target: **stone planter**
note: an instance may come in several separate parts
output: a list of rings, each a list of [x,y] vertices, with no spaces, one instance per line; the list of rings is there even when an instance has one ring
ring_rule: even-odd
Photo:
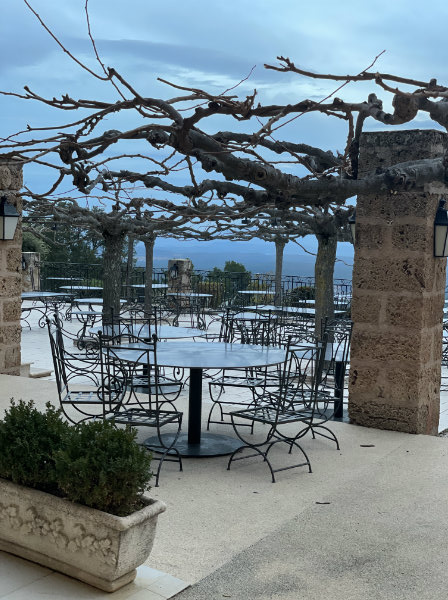
[[[152,549],[158,515],[167,509],[163,502],[147,498],[148,506],[126,517],[119,517],[77,504],[37,490],[20,486],[0,478],[0,549],[66,574],[108,592],[112,592],[134,580],[137,567],[147,559]]]

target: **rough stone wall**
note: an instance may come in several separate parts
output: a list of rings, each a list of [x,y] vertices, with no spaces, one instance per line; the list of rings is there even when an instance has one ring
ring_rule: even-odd
[[[349,413],[351,420],[357,424],[412,433],[436,434],[439,420],[442,337],[442,321],[446,275],[446,259],[433,257],[434,220],[440,194],[425,192],[386,193],[381,195],[361,195],[357,199],[355,256],[353,276],[352,316],[354,323],[351,352],[351,364],[349,390]],[[429,130],[367,133],[362,136],[360,172],[370,171],[396,163],[439,156],[445,152],[448,136],[440,132]]]
[[[14,239],[10,241],[0,241],[0,372],[12,375],[20,375],[21,354],[20,350],[21,336],[20,319],[21,315],[22,267],[22,237],[21,218],[19,222]],[[19,192],[22,187],[22,166],[20,162],[0,158],[0,196],[6,196],[11,204],[15,205],[18,212],[22,214],[22,202]]]

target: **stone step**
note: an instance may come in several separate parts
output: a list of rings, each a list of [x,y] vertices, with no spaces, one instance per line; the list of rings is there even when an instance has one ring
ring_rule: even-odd
[[[47,377],[52,375],[52,370],[34,369],[36,370],[30,371],[30,372],[28,376],[31,378],[40,378]]]
[[[22,363],[20,366],[20,376],[23,377],[29,377],[30,375],[30,369],[32,362],[28,362],[26,363]]]

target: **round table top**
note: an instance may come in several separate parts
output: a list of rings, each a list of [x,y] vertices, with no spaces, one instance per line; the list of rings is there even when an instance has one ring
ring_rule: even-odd
[[[159,366],[170,367],[207,369],[212,368],[236,368],[269,366],[279,364],[286,360],[286,350],[282,348],[242,344],[195,342],[157,342],[157,362]],[[132,349],[132,344],[129,344],[129,349],[120,349],[113,352],[119,359],[131,362],[139,362],[146,363],[146,358],[139,349]]]
[[[32,299],[47,298],[62,298],[62,297],[66,298],[70,296],[70,294],[59,292],[34,291],[33,291],[27,292],[22,292],[21,296],[22,300]]]
[[[170,292],[166,295],[184,298],[210,298],[214,296],[212,294],[198,293],[184,293]]]
[[[266,290],[240,290],[236,293],[240,294],[255,295],[264,295],[264,296],[268,295],[272,295],[274,292]]]
[[[305,311],[308,311],[308,307],[304,306],[300,307],[282,306],[269,305],[263,304],[265,305],[255,305],[246,307],[246,309],[251,310],[262,312],[282,312],[294,314],[297,313],[301,313]]]
[[[166,289],[168,288],[168,284],[161,284],[153,283],[151,286],[152,289]],[[139,289],[143,289],[146,287],[145,284],[132,284],[128,287]]]
[[[80,298],[72,300],[74,303],[79,304],[100,305],[104,304],[103,303],[103,298]],[[126,303],[126,299],[120,299],[119,302],[122,303]]]
[[[229,319],[233,319],[237,321],[258,321],[262,320],[266,321],[269,315],[265,315],[255,312],[238,312],[240,313],[231,314]],[[224,319],[227,317],[223,314],[222,318]],[[271,318],[275,318],[275,315],[271,315]]]
[[[140,325],[132,326],[132,335],[142,338],[149,338],[156,332],[159,339],[176,339],[198,337],[204,336],[206,332],[195,328],[179,327],[161,324],[156,328],[151,327],[151,331],[149,331],[149,325]],[[120,331],[120,327],[108,325],[104,326],[100,323],[99,324],[89,329],[90,333],[96,334],[101,331],[105,334],[110,336],[113,330],[114,335],[118,335]],[[127,325],[121,325],[121,331],[126,333],[130,330]]]
[[[67,285],[65,286],[60,286],[59,285],[60,289],[64,289],[78,291],[85,291],[89,290],[96,291],[103,290],[103,287],[93,286],[72,285]]]
[[[266,305],[253,305],[255,306],[246,307],[246,309],[251,310],[262,312],[280,312],[299,315],[301,314],[305,315],[314,316],[316,312],[315,308],[305,306],[297,307],[282,306]],[[346,310],[335,309],[334,312],[335,315],[340,315],[345,314]]]
[[[84,278],[80,277],[72,277],[68,276],[70,277],[46,277],[46,280],[51,280],[70,281],[83,281]]]

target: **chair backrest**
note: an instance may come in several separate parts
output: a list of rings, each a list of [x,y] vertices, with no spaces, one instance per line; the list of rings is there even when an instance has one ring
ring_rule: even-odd
[[[54,369],[55,376],[60,402],[68,391],[68,380],[64,358],[65,351],[64,346],[63,336],[61,332],[57,318],[51,321],[48,317],[46,318]]]
[[[227,308],[221,316],[220,330],[217,338],[219,342],[225,342],[230,343],[234,341],[234,334],[235,336],[233,318],[234,313],[231,309]]]
[[[279,393],[274,394],[274,403],[277,407],[279,413],[287,411],[306,411],[306,417],[312,419],[316,410],[318,394],[323,385],[324,364],[326,347],[326,339],[307,346],[298,347],[291,345],[291,340],[289,340],[286,359],[280,377]]]
[[[53,319],[47,318],[47,327],[49,335],[50,344],[56,381],[60,398],[66,395],[70,391],[69,384],[72,385],[75,379],[80,383],[84,385],[98,385],[98,376],[97,369],[99,362],[99,356],[97,352],[74,353],[69,350],[66,341],[73,342],[72,338],[66,339],[65,332],[62,327],[62,321],[56,312]]]
[[[157,339],[154,334],[151,340],[133,337],[131,342],[121,336],[105,339],[100,332],[99,338],[101,361],[101,391],[106,412],[119,411],[124,405],[128,409],[134,408],[146,410],[159,410],[159,370],[157,364]]]
[[[59,344],[61,345],[63,350],[65,350],[66,342],[70,345],[76,345],[78,341],[78,337],[77,334],[71,332],[64,328],[63,321],[62,317],[58,310],[55,310],[52,321],[54,326],[54,332]]]
[[[265,313],[259,313],[255,312],[250,314],[244,313],[235,313],[231,319],[232,341],[238,341],[243,344],[253,344],[267,346],[275,344],[276,338],[276,319],[272,316],[271,312]]]
[[[349,360],[351,339],[353,324],[351,320],[339,318],[333,319],[324,318],[322,328],[323,335],[327,337],[328,342],[325,360],[327,361],[331,361],[332,365],[331,368],[335,368],[336,363],[342,363],[345,367]]]

